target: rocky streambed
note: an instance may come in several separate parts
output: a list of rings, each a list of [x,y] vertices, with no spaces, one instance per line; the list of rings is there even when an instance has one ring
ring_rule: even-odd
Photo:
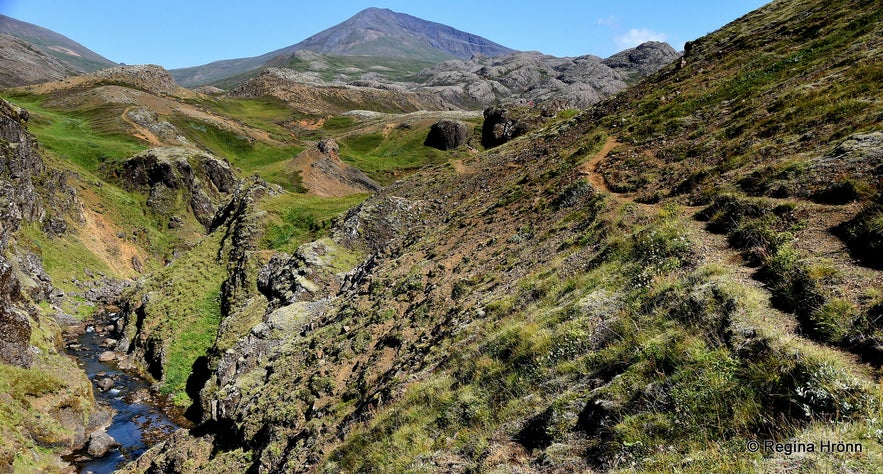
[[[111,414],[106,419],[106,429],[93,432],[84,448],[65,458],[82,473],[109,473],[135,459],[152,446],[162,441],[186,422],[183,418],[167,412],[169,407],[158,393],[151,390],[151,386],[125,354],[113,350],[116,345],[117,315],[111,311],[105,318],[87,322],[69,329],[65,343],[68,353],[75,357],[92,382],[96,401]]]

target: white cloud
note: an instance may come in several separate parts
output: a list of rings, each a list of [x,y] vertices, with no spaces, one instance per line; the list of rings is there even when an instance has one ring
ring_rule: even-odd
[[[660,33],[644,28],[638,29],[632,28],[626,33],[615,38],[616,44],[623,49],[634,47],[648,41],[666,41],[667,37],[666,33]]]
[[[609,28],[614,28],[618,26],[618,19],[615,15],[610,15],[605,18],[597,18],[597,24],[600,25],[605,26]]]

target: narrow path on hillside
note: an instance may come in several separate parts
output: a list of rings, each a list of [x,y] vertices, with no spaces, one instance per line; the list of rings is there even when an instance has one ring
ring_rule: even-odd
[[[466,174],[471,172],[470,168],[464,164],[462,159],[458,159],[451,162],[454,169],[458,174]]]
[[[837,354],[842,361],[852,367],[856,373],[870,377],[870,367],[856,354],[836,346],[825,344],[806,338],[799,334],[799,323],[794,315],[777,309],[772,304],[772,295],[764,283],[754,278],[756,270],[747,264],[740,251],[730,246],[725,235],[713,233],[705,229],[705,224],[694,217],[704,207],[700,206],[678,206],[680,222],[686,227],[699,259],[700,265],[712,264],[721,268],[736,281],[758,292],[763,298],[763,311],[759,320],[750,321],[769,334],[779,335],[786,339],[797,339],[809,346],[824,348]],[[883,272],[857,265],[849,256],[843,243],[828,232],[834,219],[843,219],[856,211],[840,206],[818,205],[808,204],[812,217],[795,245],[812,259],[821,258],[833,265],[841,275],[858,275],[862,277],[849,279],[854,284],[866,281],[870,284],[883,285]],[[592,186],[610,195],[614,202],[633,204],[647,212],[659,213],[664,209],[659,205],[636,202],[633,195],[626,193],[617,193],[611,190],[599,168],[600,164],[619,143],[615,137],[609,137],[600,151],[580,167],[580,172],[585,175]],[[860,289],[846,288],[851,291]]]
[[[600,162],[604,160],[612,149],[621,144],[613,137],[608,137],[601,149],[594,157],[582,165],[580,171],[587,176],[589,181],[592,186],[599,190],[616,195],[608,186],[605,179],[598,169]]]
[[[129,118],[129,112],[138,106],[131,106],[126,108],[121,115],[121,119],[128,124],[134,129],[133,135],[146,141],[152,146],[158,146],[162,145],[162,141],[148,129]]]

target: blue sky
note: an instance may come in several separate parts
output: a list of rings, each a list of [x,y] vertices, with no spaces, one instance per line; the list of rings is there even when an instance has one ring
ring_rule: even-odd
[[[558,56],[593,54],[604,57],[649,39],[666,41],[681,50],[684,42],[702,36],[767,3],[762,0],[694,0],[662,1],[658,0],[582,1],[461,0],[427,1],[386,0],[366,1],[347,0],[275,1],[266,0],[224,1],[155,0],[151,1],[73,0],[0,0],[0,13],[59,32],[112,60],[129,64],[154,63],[170,69],[203,64],[215,60],[255,56],[296,43],[320,31],[343,21],[364,8],[373,6],[390,9],[454,27],[519,50],[535,50]]]

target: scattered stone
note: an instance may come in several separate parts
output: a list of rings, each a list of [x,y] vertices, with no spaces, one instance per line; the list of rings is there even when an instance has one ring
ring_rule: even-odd
[[[137,255],[133,255],[131,261],[132,267],[135,271],[139,273],[143,273],[143,266],[141,261]]]
[[[118,342],[118,340],[112,338],[108,338],[102,343],[102,347],[108,348],[112,348],[116,346]]]
[[[96,458],[103,457],[112,449],[121,445],[117,441],[104,431],[100,431],[91,434],[89,442],[87,452],[92,456]]]
[[[117,354],[113,351],[105,351],[98,357],[98,361],[101,362],[109,362],[114,360],[117,358]]]
[[[325,139],[321,140],[317,143],[317,147],[320,152],[327,155],[334,157],[339,157],[339,146],[334,140],[330,138]]]
[[[111,378],[107,377],[100,379],[97,383],[98,387],[102,390],[101,391],[105,392],[109,390],[114,387],[114,382]]]

